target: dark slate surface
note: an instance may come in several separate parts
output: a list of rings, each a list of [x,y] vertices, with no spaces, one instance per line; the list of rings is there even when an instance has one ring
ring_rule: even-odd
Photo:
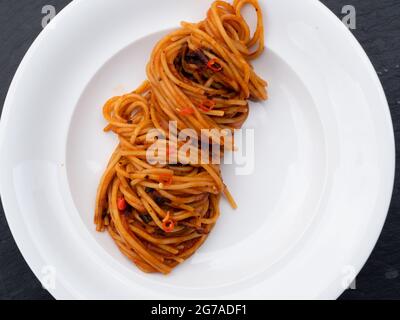
[[[352,31],[364,48],[371,59],[381,79],[390,105],[396,137],[400,134],[400,30],[400,0],[322,0],[337,16],[342,17],[342,6],[350,4],[356,8],[357,16],[357,29]],[[387,220],[379,240],[368,261],[357,278],[356,290],[347,290],[340,299],[400,299],[400,202],[399,175],[396,171],[396,181],[391,205]],[[7,91],[13,76],[23,56],[35,38],[41,30],[42,12],[42,7],[46,5],[53,5],[59,12],[70,0],[0,0],[0,106],[2,107]],[[43,289],[38,281],[32,273],[20,253],[14,241],[7,224],[2,207],[0,207],[0,299],[52,299],[51,295]]]

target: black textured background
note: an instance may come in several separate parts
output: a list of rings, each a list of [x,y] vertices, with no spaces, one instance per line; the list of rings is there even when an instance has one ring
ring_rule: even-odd
[[[342,17],[342,6],[350,4],[356,8],[357,16],[357,29],[352,31],[367,52],[379,75],[384,87],[390,105],[395,131],[396,141],[400,133],[400,67],[400,0],[322,0],[337,16]],[[340,299],[400,299],[400,214],[399,177],[396,171],[396,181],[391,205],[387,220],[377,245],[366,264],[357,278],[356,290],[347,290]],[[71,0],[0,0],[0,104],[1,108],[13,76],[23,56],[33,41],[42,29],[41,24],[43,16],[41,12],[44,5],[53,5],[59,11]],[[7,224],[1,206],[0,211],[0,299],[52,299],[51,295],[43,289],[27,265],[16,246]]]

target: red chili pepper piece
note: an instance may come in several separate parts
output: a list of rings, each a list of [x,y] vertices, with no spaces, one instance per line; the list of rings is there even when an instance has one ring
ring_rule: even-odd
[[[165,185],[167,185],[167,186],[172,184],[173,180],[173,175],[169,174],[160,174],[159,177],[159,181]]]
[[[219,64],[216,58],[212,58],[214,59],[209,60],[207,64],[207,67],[214,72],[219,72],[223,70],[221,69],[223,69],[221,64]]]
[[[164,217],[162,226],[164,231],[169,233],[173,231],[175,227],[175,223],[173,219],[171,219],[170,214],[170,212],[167,212],[167,214],[165,218]]]
[[[202,111],[207,112],[211,111],[215,106],[216,105],[215,101],[211,100],[207,100],[209,99],[205,100],[199,105],[199,107]]]
[[[121,197],[120,196],[117,200],[117,204],[118,210],[123,211],[127,208],[127,206],[125,198]]]
[[[168,221],[163,222],[163,230],[168,233],[173,232],[174,228],[175,228],[175,224],[172,220],[168,220]]]
[[[189,107],[185,108],[183,108],[179,113],[181,114],[179,115],[186,116],[194,114],[194,112],[193,108]]]

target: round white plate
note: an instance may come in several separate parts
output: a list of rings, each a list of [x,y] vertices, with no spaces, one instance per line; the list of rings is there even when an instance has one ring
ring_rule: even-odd
[[[251,105],[251,115],[245,127],[255,129],[255,171],[249,176],[235,176],[233,164],[224,166],[224,177],[240,207],[235,212],[223,201],[221,218],[207,242],[194,256],[168,276],[143,274],[122,255],[107,234],[96,233],[92,220],[97,184],[116,141],[114,135],[103,133],[102,105],[109,97],[133,90],[145,77],[145,65],[152,47],[163,34],[178,26],[180,21],[198,21],[204,17],[211,1],[163,0],[75,0],[53,20],[34,43],[21,64],[9,90],[1,121],[0,135],[1,173],[0,183],[2,200],[10,227],[22,253],[37,277],[50,285],[50,291],[56,298],[171,299],[206,298],[210,299],[337,298],[362,267],[374,246],[385,220],[392,191],[395,163],[393,130],[387,102],[377,75],[363,50],[343,24],[317,0],[275,0],[261,1],[265,17],[267,51],[255,63],[256,70],[270,82],[270,99],[266,102]]]

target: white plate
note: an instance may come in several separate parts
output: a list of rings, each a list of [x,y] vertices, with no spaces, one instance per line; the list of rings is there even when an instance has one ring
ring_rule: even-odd
[[[391,196],[395,163],[393,130],[387,102],[379,80],[368,58],[351,34],[331,12],[316,0],[275,0],[261,1],[265,16],[267,51],[255,64],[257,71],[270,82],[270,101],[254,105],[246,127],[256,129],[256,165],[254,175],[235,177],[233,166],[224,166],[224,176],[239,204],[239,209],[233,212],[223,201],[221,218],[209,239],[196,255],[168,276],[143,274],[121,255],[107,234],[96,233],[92,221],[95,194],[99,178],[116,142],[115,137],[103,133],[102,105],[108,97],[134,89],[145,77],[144,69],[151,49],[159,38],[182,20],[195,21],[202,19],[211,1],[161,0],[134,1],[130,0],[75,0],[53,20],[33,44],[20,66],[9,91],[1,120],[1,195],[9,224],[22,253],[38,278],[48,280],[49,272],[56,270],[56,285],[49,291],[57,298],[124,298],[128,299],[237,298],[337,298],[362,267],[374,246],[384,222]]]

